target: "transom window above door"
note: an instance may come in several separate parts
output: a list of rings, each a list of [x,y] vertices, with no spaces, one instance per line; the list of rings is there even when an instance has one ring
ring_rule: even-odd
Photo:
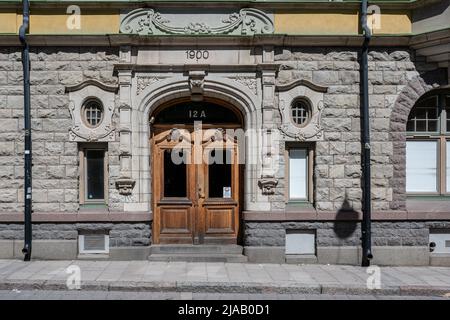
[[[406,164],[406,190],[409,195],[436,195],[441,196],[450,195],[450,92],[442,92],[438,94],[429,95],[419,100],[410,113],[407,125]]]
[[[207,101],[198,102],[186,101],[170,106],[168,106],[160,111],[155,116],[154,124],[192,124],[196,121],[200,121],[206,124],[241,124],[242,122],[237,112],[230,111],[230,108]]]

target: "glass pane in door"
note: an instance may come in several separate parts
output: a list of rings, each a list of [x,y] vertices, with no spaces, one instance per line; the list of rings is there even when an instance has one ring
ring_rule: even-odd
[[[232,154],[231,150],[225,150],[221,149],[219,150],[215,149],[208,152],[208,184],[209,188],[208,195],[209,198],[232,198],[232,192],[231,188],[232,178]]]
[[[164,150],[164,197],[187,197],[187,170],[186,161],[184,161],[185,157],[184,158],[185,151],[181,150]]]

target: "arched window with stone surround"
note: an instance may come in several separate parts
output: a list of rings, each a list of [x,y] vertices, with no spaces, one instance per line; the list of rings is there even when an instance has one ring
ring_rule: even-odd
[[[411,110],[407,124],[406,161],[406,190],[409,195],[438,196],[450,196],[450,90],[444,90],[442,91],[434,91],[421,97]]]

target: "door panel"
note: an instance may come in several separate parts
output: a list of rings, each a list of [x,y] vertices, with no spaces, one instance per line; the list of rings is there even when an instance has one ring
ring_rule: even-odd
[[[160,206],[157,210],[160,222],[159,239],[158,243],[167,244],[173,243],[188,244],[192,243],[193,222],[192,211],[193,211],[191,206],[182,207],[184,205],[176,206],[164,205],[166,206]]]
[[[193,242],[194,222],[194,207],[195,203],[191,200],[193,196],[191,189],[192,179],[196,177],[188,160],[191,149],[190,134],[187,130],[156,130],[152,139],[153,199],[153,211],[154,215],[153,228],[153,243],[184,243],[189,244]],[[185,158],[185,161],[180,161]]]
[[[222,240],[227,243],[236,244],[237,240],[239,224],[239,171],[237,143],[220,129],[216,129],[215,132],[210,130],[205,134],[203,141],[203,148],[207,162],[202,164],[203,178],[199,183],[204,183],[202,187],[205,191],[206,197],[199,204],[200,214],[204,216],[204,243],[216,243]]]
[[[192,230],[190,207],[182,208],[178,207],[171,208],[168,206],[161,208],[161,233],[182,233],[191,234]]]
[[[232,234],[235,232],[234,217],[235,207],[227,208],[223,206],[213,207],[215,206],[207,206],[205,210],[206,216],[206,234],[221,234],[225,233]]]

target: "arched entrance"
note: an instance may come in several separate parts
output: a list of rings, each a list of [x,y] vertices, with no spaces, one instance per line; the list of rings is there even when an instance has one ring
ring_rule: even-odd
[[[242,114],[231,105],[213,99],[196,102],[185,99],[171,102],[158,108],[151,117],[152,128],[150,137],[152,178],[153,244],[237,244],[239,235],[242,187],[241,152],[243,152],[242,144],[245,138],[242,131],[243,123]]]

